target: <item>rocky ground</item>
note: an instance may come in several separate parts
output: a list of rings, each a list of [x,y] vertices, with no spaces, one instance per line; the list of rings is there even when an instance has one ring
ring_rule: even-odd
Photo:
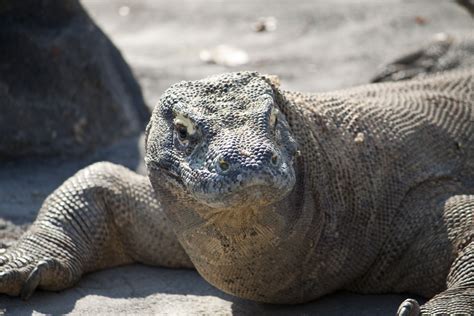
[[[131,1],[119,0],[109,1],[83,0],[83,4],[89,13],[120,49],[131,66],[143,90],[147,104],[152,108],[165,88],[176,81],[194,79],[215,73],[250,69],[281,76],[283,88],[307,91],[322,91],[336,89],[367,83],[381,64],[417,47],[438,32],[448,32],[454,34],[472,32],[474,23],[468,14],[452,1],[412,0],[344,0],[300,1],[266,0],[262,1],[186,0],[167,1],[139,0]],[[86,276],[76,287],[59,293],[39,292],[26,302],[0,295],[0,313],[16,315],[33,314],[250,314],[393,315],[399,303],[408,295],[358,295],[344,292],[331,295],[313,303],[295,306],[275,306],[258,304],[234,298],[219,291],[208,284],[194,271],[181,271],[134,265],[95,273]],[[143,162],[142,138],[129,138],[82,158],[54,160],[30,160],[0,162],[0,240],[7,245],[33,220],[44,198],[67,178],[83,167],[95,161],[107,160],[122,164],[144,173]]]

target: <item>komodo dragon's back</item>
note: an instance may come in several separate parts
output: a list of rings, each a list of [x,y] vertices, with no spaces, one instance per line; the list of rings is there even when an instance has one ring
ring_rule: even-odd
[[[345,147],[353,143],[355,156],[366,149],[363,144],[369,141],[377,148],[384,148],[381,156],[373,156],[370,161],[372,166],[377,166],[376,159],[383,160],[379,162],[381,168],[387,168],[383,172],[384,176],[393,169],[401,165],[407,169],[405,179],[410,176],[417,182],[436,177],[453,176],[471,182],[472,187],[474,167],[474,88],[473,69],[467,70],[446,72],[423,79],[384,84],[368,85],[355,88],[321,94],[304,94],[292,92],[287,92],[287,98],[297,104],[305,112],[300,116],[307,117],[317,124],[314,133],[323,134],[335,142],[346,142]],[[303,134],[298,127],[306,125],[295,122],[292,127],[296,134]]]

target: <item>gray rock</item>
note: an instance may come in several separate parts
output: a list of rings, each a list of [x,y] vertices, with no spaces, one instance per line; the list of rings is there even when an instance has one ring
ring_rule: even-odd
[[[119,51],[89,17],[77,0],[52,1],[46,0],[32,0],[14,1],[5,0],[0,3],[0,159],[30,156],[75,155],[91,151],[99,146],[113,142],[124,136],[135,135],[142,131],[148,120],[149,112],[144,103],[140,89]]]

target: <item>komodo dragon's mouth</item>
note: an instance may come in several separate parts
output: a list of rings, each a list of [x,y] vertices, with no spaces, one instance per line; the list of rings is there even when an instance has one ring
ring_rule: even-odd
[[[212,208],[234,208],[263,206],[275,203],[282,199],[293,189],[295,181],[294,172],[276,173],[263,172],[254,173],[242,176],[242,174],[237,174],[232,177],[215,177],[199,183],[193,186],[187,186],[188,191],[195,200]]]
[[[151,181],[161,187],[165,186],[177,195],[181,196],[185,195],[200,203],[212,208],[218,208],[222,209],[263,206],[278,202],[282,199],[293,189],[295,181],[294,172],[289,171],[281,174],[262,172],[244,176],[237,174],[233,177],[224,177],[220,176],[208,177],[199,174],[199,172],[193,172],[192,176],[188,174],[179,175],[170,168],[165,168],[152,162],[149,166],[150,177]],[[206,180],[192,182],[184,180],[188,178],[192,178],[196,179],[201,178]]]

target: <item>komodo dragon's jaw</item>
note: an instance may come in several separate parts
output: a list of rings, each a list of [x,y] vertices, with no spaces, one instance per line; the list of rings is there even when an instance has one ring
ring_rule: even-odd
[[[222,210],[264,206],[277,202],[286,196],[295,186],[295,173],[293,162],[297,147],[285,118],[278,108],[274,96],[275,85],[271,84],[268,78],[254,72],[244,72],[220,75],[196,81],[178,83],[167,90],[156,107],[147,130],[146,159],[151,181],[156,190],[160,191],[164,188],[173,195],[186,195],[187,199],[215,210]]]

